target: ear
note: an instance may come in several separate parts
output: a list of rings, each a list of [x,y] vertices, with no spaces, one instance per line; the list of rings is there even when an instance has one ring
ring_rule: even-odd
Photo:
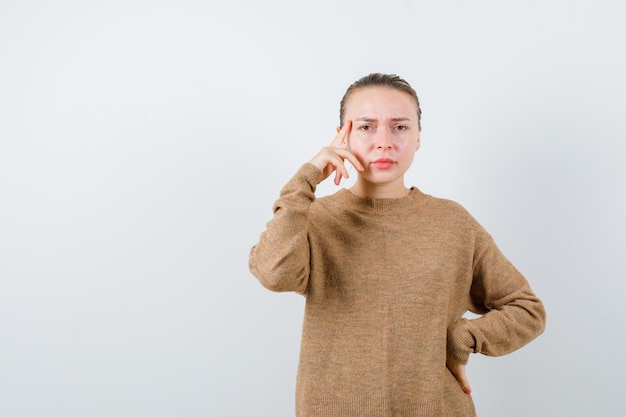
[[[415,151],[416,151],[420,148],[421,144],[421,132],[422,131],[418,132],[417,143],[416,142],[416,147]]]

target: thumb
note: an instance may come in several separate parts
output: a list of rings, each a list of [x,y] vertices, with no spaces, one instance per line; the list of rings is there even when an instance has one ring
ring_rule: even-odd
[[[454,376],[457,381],[460,385],[463,391],[467,394],[471,394],[471,387],[469,381],[467,377],[466,368],[466,364],[459,364],[458,362],[449,360],[447,364],[449,369]]]
[[[471,387],[465,371],[465,367],[463,367],[463,371],[458,375],[457,374],[457,379],[463,390],[466,394],[470,394],[471,392]]]

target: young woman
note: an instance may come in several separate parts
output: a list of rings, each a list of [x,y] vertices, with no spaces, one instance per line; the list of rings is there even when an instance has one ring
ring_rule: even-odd
[[[303,165],[282,190],[274,206],[274,216],[250,253],[250,271],[271,291],[296,291],[306,297],[306,303],[297,384],[296,413],[297,417],[432,416],[475,416],[465,369],[470,354],[503,355],[520,348],[544,331],[545,310],[525,279],[500,252],[490,235],[458,203],[433,197],[404,185],[404,176],[420,146],[421,112],[417,95],[407,82],[395,75],[371,74],[351,84],[341,102],[339,131],[332,143]],[[354,186],[316,200],[316,185],[333,174],[337,186],[347,174],[346,159],[359,173]],[[471,320],[462,317],[469,310],[481,316]]]

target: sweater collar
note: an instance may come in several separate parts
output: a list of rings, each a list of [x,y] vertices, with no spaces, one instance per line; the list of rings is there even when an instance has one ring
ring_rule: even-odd
[[[413,207],[422,199],[424,195],[417,187],[414,186],[410,188],[407,196],[398,198],[373,198],[356,196],[349,190],[344,188],[338,192],[339,197],[343,200],[347,207],[353,207],[360,210],[379,213],[397,213],[397,211],[404,208]]]

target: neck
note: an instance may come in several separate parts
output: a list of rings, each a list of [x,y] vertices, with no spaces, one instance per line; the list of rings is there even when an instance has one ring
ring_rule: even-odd
[[[391,198],[401,198],[405,197],[409,194],[409,190],[404,185],[403,180],[401,178],[396,181],[384,184],[374,184],[358,180],[350,190],[356,196],[376,199]]]

